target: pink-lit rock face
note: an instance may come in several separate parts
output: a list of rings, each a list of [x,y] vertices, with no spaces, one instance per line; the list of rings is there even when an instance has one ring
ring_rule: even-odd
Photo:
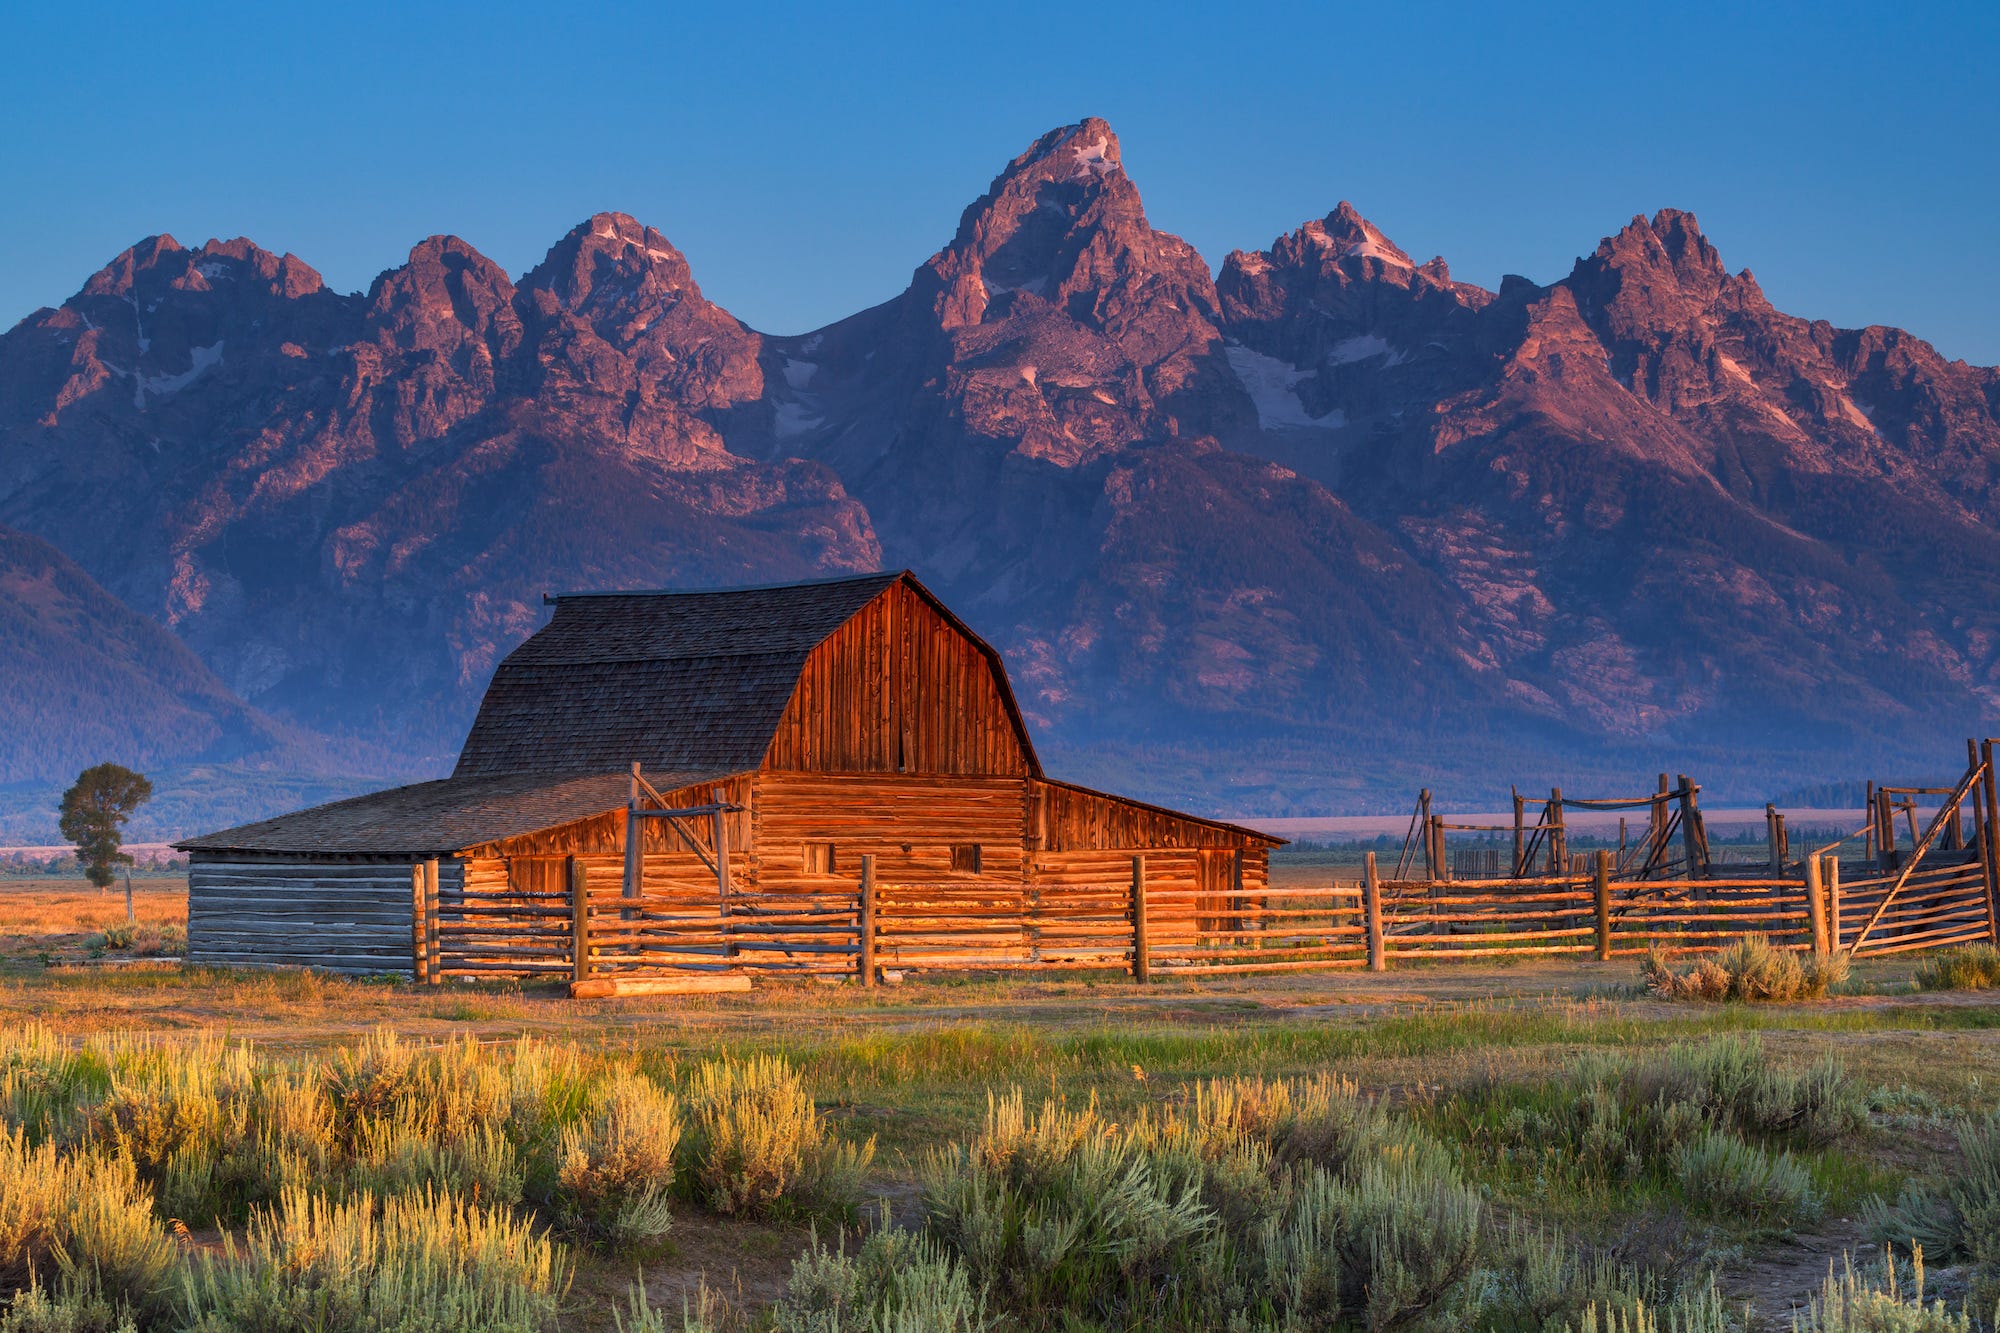
[[[307,728],[449,750],[494,661],[538,622],[546,590],[755,582],[908,564],[1011,656],[1030,717],[1061,736],[1136,738],[1200,758],[1352,739],[1535,729],[1575,748],[1726,731],[1857,750],[1924,717],[1990,717],[2000,702],[2000,380],[1895,329],[1838,330],[1775,311],[1748,272],[1731,272],[1688,213],[1634,219],[1548,287],[1512,277],[1490,292],[1413,256],[1348,203],[1220,267],[1149,222],[1111,127],[1094,118],[1044,134],[1004,168],[900,295],[807,336],[764,336],[708,301],[668,237],[618,212],[584,219],[517,281],[457,237],[428,238],[362,295],[332,293],[306,264],[238,240],[194,248],[152,237],[0,339],[0,521],[54,543],[126,605],[173,629],[238,696]]]

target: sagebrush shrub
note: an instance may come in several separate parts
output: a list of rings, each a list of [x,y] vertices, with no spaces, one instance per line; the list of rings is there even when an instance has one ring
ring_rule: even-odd
[[[553,1200],[558,1218],[573,1233],[608,1247],[631,1247],[655,1242],[666,1235],[671,1224],[669,1191],[675,1178],[675,1158],[684,1128],[678,1102],[641,1075],[621,1070],[597,1091],[596,1104],[588,1118],[565,1129],[559,1151]]]
[[[17,1294],[0,1317],[0,1333],[140,1333],[133,1310],[112,1300],[95,1284],[84,1278],[66,1276],[53,1290],[37,1282],[26,1291]]]
[[[128,1159],[64,1153],[50,1142],[32,1146],[18,1128],[0,1138],[0,1294],[17,1293],[74,1273],[115,1307],[146,1310],[158,1304],[172,1271],[174,1249]]]
[[[1885,1247],[1880,1268],[1874,1273],[1857,1273],[1850,1255],[1844,1255],[1839,1270],[1830,1269],[1816,1297],[1794,1315],[1794,1333],[1980,1333],[1983,1322],[1963,1306],[1954,1312],[1941,1299],[1926,1303],[1924,1256],[1920,1246],[1911,1255],[1909,1286],[1905,1282],[1893,1249]]]
[[[1448,1153],[1414,1127],[1335,1079],[1284,1083],[1226,1079],[1196,1086],[1188,1098],[1114,1125],[1095,1108],[1047,1101],[1031,1114],[1019,1092],[990,1099],[984,1130],[967,1145],[927,1153],[920,1166],[928,1232],[1005,1308],[1034,1323],[1205,1329],[1256,1321],[1307,1328],[1338,1319],[1385,1329],[1436,1318],[1467,1296],[1480,1248],[1480,1201],[1459,1182]]]
[[[1706,1287],[1660,1305],[1607,1303],[1591,1304],[1574,1324],[1565,1325],[1566,1333],[1737,1333],[1745,1322],[1732,1317],[1724,1305],[1719,1292],[1711,1281]]]
[[[1824,1202],[1806,1170],[1788,1153],[1772,1154],[1730,1135],[1710,1131],[1677,1149],[1673,1165],[1689,1203],[1703,1210],[1762,1223],[1809,1224],[1819,1219]]]
[[[1970,1263],[1973,1271],[1973,1298],[1982,1305],[2000,1304],[2000,1110],[1961,1125],[1957,1134],[1960,1159],[1948,1176],[1936,1185],[1908,1182],[1893,1206],[1875,1201],[1864,1216],[1875,1239],[1885,1244],[1913,1244],[1946,1261]]]
[[[858,1199],[858,1183],[873,1155],[873,1138],[861,1145],[845,1145],[833,1138],[800,1078],[781,1058],[760,1055],[741,1060],[726,1058],[698,1066],[687,1089],[692,1120],[689,1141],[694,1187],[706,1205],[718,1213],[767,1214],[785,1208],[850,1213]]]
[[[1290,1319],[1316,1328],[1349,1321],[1377,1333],[1441,1314],[1463,1293],[1480,1260],[1482,1207],[1478,1196],[1454,1180],[1370,1165],[1349,1183],[1316,1168],[1302,1181],[1286,1214],[1267,1220],[1262,1238],[1263,1276]]]
[[[809,1249],[795,1260],[786,1291],[770,1312],[773,1333],[839,1333],[843,1330],[910,1330],[914,1333],[978,1333],[990,1326],[983,1299],[964,1268],[935,1242],[900,1229],[873,1232],[851,1255],[842,1244],[830,1250],[815,1233]]]
[[[260,1060],[248,1046],[203,1038],[191,1044],[123,1043],[106,1050],[107,1086],[86,1119],[88,1140],[101,1151],[129,1157],[154,1190],[161,1214],[197,1224],[239,1222],[253,1206],[273,1200],[287,1187],[323,1180],[336,1166],[336,1146],[325,1100],[314,1077]]]
[[[1764,1002],[1790,1002],[1824,998],[1830,989],[1847,978],[1851,966],[1845,954],[1810,954],[1774,948],[1766,935],[1747,936],[1715,954],[1698,960],[1678,972],[1668,957],[1657,950],[1649,952],[1642,963],[1642,972],[1650,988],[1669,999]]]
[[[188,1271],[181,1294],[183,1327],[198,1333],[256,1333],[284,1329],[321,1329],[371,1333],[408,1328],[414,1316],[436,1333],[539,1333],[553,1324],[559,1299],[567,1286],[567,1271],[555,1246],[506,1212],[484,1209],[429,1190],[379,1202],[365,1194],[337,1203],[300,1190],[287,1190],[276,1209],[254,1213],[241,1247],[227,1241],[220,1255],[206,1254]]]
[[[1927,958],[1912,977],[1917,989],[1927,991],[1955,991],[1989,989],[2000,985],[2000,949],[1988,944],[1976,944],[1940,951]]]

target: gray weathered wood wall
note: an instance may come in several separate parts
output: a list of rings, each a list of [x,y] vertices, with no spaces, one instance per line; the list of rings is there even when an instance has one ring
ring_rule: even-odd
[[[196,853],[189,870],[188,962],[231,966],[300,965],[349,974],[413,974],[411,860],[374,861],[264,857],[229,858]],[[461,871],[458,862],[446,860],[440,864],[440,889],[457,889]]]

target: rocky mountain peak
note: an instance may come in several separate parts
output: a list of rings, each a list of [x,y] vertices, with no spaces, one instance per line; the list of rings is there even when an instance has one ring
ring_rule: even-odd
[[[1666,207],[1649,219],[1637,215],[1619,233],[1603,240],[1589,259],[1579,261],[1573,279],[1581,278],[1580,294],[1600,299],[1606,307],[1614,305],[1621,294],[1640,302],[1642,319],[1653,320],[1663,312],[1662,302],[1687,301],[1705,305],[1713,301],[1729,277],[1718,250],[1705,238],[1693,213]]]
[[[413,247],[406,265],[379,275],[368,294],[368,317],[377,343],[402,349],[450,350],[462,345],[469,336],[483,342],[494,332],[507,350],[519,341],[519,321],[513,314],[514,285],[502,268],[460,237],[436,234]]]
[[[937,318],[948,329],[1014,314],[1025,305],[1047,304],[1082,311],[1095,307],[1100,291],[1139,272],[1168,272],[1177,284],[1208,288],[1206,266],[1184,241],[1152,230],[1136,187],[1124,171],[1117,137],[1105,120],[1091,118],[1049,132],[1011,161],[983,195],[966,209],[952,243],[924,266],[936,291]],[[1212,293],[1197,290],[1191,299],[1212,310]]]
[[[1350,260],[1396,268],[1411,269],[1416,267],[1410,256],[1396,246],[1349,202],[1341,201],[1335,210],[1319,221],[1307,224],[1300,232],[1307,243],[1321,249],[1337,262]]]
[[[185,255],[185,248],[170,235],[161,234],[145,238],[122,252],[90,278],[77,295],[81,296],[125,296],[133,290],[140,272],[158,266],[164,257]]]
[[[562,308],[573,311],[600,309],[608,305],[628,306],[635,301],[674,301],[686,296],[701,299],[687,260],[662,233],[621,212],[598,213],[573,228],[548,253],[544,260],[521,279],[523,291],[547,290],[556,296]]]

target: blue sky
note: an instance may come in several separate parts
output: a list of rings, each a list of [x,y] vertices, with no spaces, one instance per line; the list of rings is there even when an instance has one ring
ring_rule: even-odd
[[[1751,267],[1780,308],[1840,324],[1899,323],[1970,361],[1999,364],[2000,5],[1228,6],[637,5],[33,6],[0,8],[0,327],[65,296],[134,239],[165,230],[188,244],[240,234],[310,262],[340,289],[360,289],[429,233],[455,232],[517,275],[591,211],[618,208],[658,227],[688,254],[705,293],[764,331],[799,332],[894,295],[1000,167],[1044,129],[1094,113],[1112,122],[1154,224],[1187,237],[1215,265],[1349,199],[1417,258],[1443,253],[1459,277],[1493,286],[1508,271],[1549,282],[1634,214],[1669,204],[1694,210],[1732,268]]]

